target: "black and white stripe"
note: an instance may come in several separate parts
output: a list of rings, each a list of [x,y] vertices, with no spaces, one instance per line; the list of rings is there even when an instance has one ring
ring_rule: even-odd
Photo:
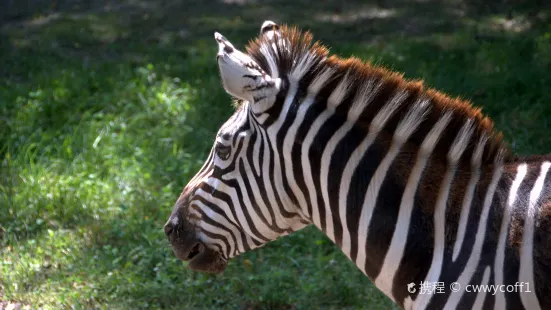
[[[308,35],[265,21],[259,38],[249,46],[248,54],[241,53],[218,33],[220,73],[226,90],[240,99],[236,113],[220,128],[215,145],[204,166],[186,187],[173,214],[184,214],[202,244],[217,251],[225,260],[313,223],[322,230],[388,297],[406,309],[551,309],[551,286],[547,280],[551,275],[551,157],[517,158],[512,156],[477,111],[442,95],[435,95],[388,72],[357,62],[329,59],[324,48],[311,44]],[[448,286],[455,281],[464,288],[472,284],[504,285],[527,282],[531,292],[486,294],[462,291],[452,292]],[[408,293],[407,283],[445,282],[445,292],[441,294]]]

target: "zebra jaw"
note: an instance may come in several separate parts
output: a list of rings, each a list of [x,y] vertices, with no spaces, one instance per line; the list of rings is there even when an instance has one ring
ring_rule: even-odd
[[[193,224],[188,219],[178,216],[178,213],[173,213],[165,225],[164,230],[167,237],[171,245],[173,252],[177,258],[183,261],[189,262],[188,267],[192,270],[215,274],[222,273],[227,266],[227,260],[218,252],[208,247],[198,238]]]
[[[219,50],[217,56],[217,60],[224,89],[230,94],[240,99],[254,103],[258,103],[265,100],[272,101],[274,100],[281,87],[281,78],[274,79],[269,75],[248,55],[238,50],[223,36],[219,33],[215,32],[214,37],[218,44]]]

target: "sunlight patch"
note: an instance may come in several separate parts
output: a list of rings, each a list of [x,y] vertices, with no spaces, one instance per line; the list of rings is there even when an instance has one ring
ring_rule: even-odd
[[[342,24],[355,22],[360,20],[371,19],[382,19],[391,17],[396,15],[396,10],[392,9],[388,9],[372,7],[370,8],[364,8],[357,10],[352,11],[344,12],[340,14],[320,14],[316,16],[316,20],[324,22],[330,22],[338,24]]]

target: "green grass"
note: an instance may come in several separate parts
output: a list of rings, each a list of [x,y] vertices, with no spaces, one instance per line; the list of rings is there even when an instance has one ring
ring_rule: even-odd
[[[444,4],[426,11],[423,4],[405,5],[397,1],[385,9],[391,17],[365,21],[365,16],[349,20],[357,2],[344,7],[330,1],[325,8],[313,8],[302,2],[279,1],[272,6],[257,4],[233,5],[196,2],[183,8],[167,0],[165,6],[141,7],[125,3],[118,11],[103,11],[99,5],[85,8],[53,7],[40,14],[31,13],[0,27],[0,301],[20,302],[42,308],[122,308],[195,308],[308,309],[312,308],[389,309],[395,307],[319,231],[309,228],[232,260],[224,275],[212,276],[191,272],[173,256],[161,229],[184,185],[202,165],[218,127],[232,114],[231,100],[221,88],[214,59],[216,48],[211,32],[218,30],[239,46],[255,35],[262,20],[270,18],[300,24],[330,45],[334,53],[359,56],[404,72],[408,78],[424,78],[428,85],[472,100],[491,116],[518,154],[550,152],[551,148],[551,70],[551,29],[539,23],[518,31],[496,30],[506,11],[471,14],[468,6],[464,18],[455,22],[449,19],[450,10]],[[404,27],[417,16],[414,29]],[[526,16],[521,6],[515,16]],[[328,12],[338,17],[327,20]]]

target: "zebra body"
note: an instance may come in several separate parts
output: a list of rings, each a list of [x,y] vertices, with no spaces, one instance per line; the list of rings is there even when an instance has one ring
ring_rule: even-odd
[[[217,58],[224,89],[238,99],[236,112],[219,130],[214,147],[203,167],[184,189],[165,227],[165,231],[178,258],[189,261],[192,269],[210,272],[222,272],[230,258],[311,224],[323,231],[389,298],[405,309],[551,309],[551,243],[551,157],[514,157],[486,117],[468,103],[423,87],[422,82],[406,82],[402,76],[357,60],[328,56],[327,48],[312,42],[310,34],[265,21],[258,39],[250,44],[245,55],[219,34],[214,35],[220,47]],[[444,283],[441,294],[421,294],[418,283]],[[495,294],[467,291],[471,285],[494,285]],[[505,291],[506,285],[517,285],[514,292]],[[450,286],[453,282],[463,289],[455,292]]]

